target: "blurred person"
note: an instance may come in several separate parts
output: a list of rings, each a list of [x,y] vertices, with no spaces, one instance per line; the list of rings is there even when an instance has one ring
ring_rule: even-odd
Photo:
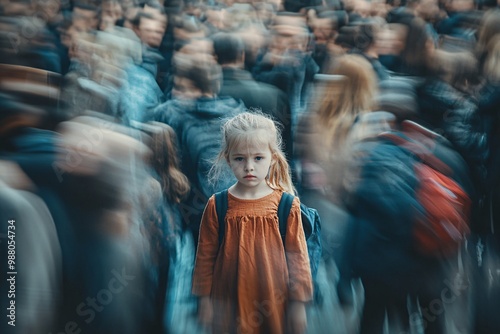
[[[435,65],[428,71],[437,71],[425,77],[425,82],[417,90],[421,118],[431,129],[438,130],[453,144],[469,165],[475,185],[478,191],[484,186],[485,177],[485,164],[489,153],[486,133],[478,112],[477,100],[471,93],[466,90],[467,79],[471,82],[476,71],[475,60],[472,55],[464,56],[459,53],[449,53],[445,51],[436,51],[429,62]],[[470,73],[462,72],[468,68]]]
[[[355,26],[357,31],[355,39],[354,49],[351,52],[359,54],[369,61],[377,75],[379,81],[385,80],[389,78],[389,74],[387,70],[381,63],[378,59],[378,43],[379,39],[378,35],[381,28],[376,22],[367,22]]]
[[[496,10],[487,11],[484,15],[480,25],[480,29],[478,31],[478,39],[476,45],[475,52],[479,62],[480,69],[482,74],[487,76],[488,74],[483,68],[485,60],[492,48],[492,46],[490,43],[494,38],[500,34],[500,10],[496,9]]]
[[[253,69],[255,66],[259,57],[266,45],[266,40],[267,30],[263,28],[258,24],[254,24],[254,25],[246,27],[237,31],[237,35],[243,40],[245,48],[245,54],[244,58],[245,64],[245,69],[251,73],[253,73]]]
[[[398,58],[397,66],[391,69],[397,74],[409,76],[418,78],[426,76],[431,64],[429,64],[431,56],[435,49],[434,43],[426,28],[425,21],[419,18],[406,18],[397,23],[403,24],[405,27],[403,30],[405,33],[403,48]]]
[[[340,331],[349,331],[354,325],[349,317],[322,318],[336,309],[327,298],[336,298],[335,283],[338,279],[337,270],[344,276],[344,270],[340,266],[341,253],[345,243],[346,232],[350,222],[343,200],[346,185],[350,179],[349,165],[353,133],[360,118],[374,110],[377,79],[372,67],[364,58],[358,55],[345,55],[337,58],[329,68],[329,75],[316,75],[314,93],[312,100],[317,102],[311,105],[310,111],[301,118],[295,139],[295,150],[299,174],[297,178],[301,200],[307,205],[314,203],[322,218],[322,242],[324,251],[322,266],[325,272],[322,284],[322,292],[325,296],[325,306],[316,308],[315,313],[318,317],[314,324],[315,328],[319,331],[325,330],[333,322]]]
[[[188,293],[178,287],[186,283],[178,278],[191,279],[187,276],[178,275],[189,269],[184,267],[188,261],[179,262],[179,257],[190,251],[194,252],[194,245],[191,250],[185,248],[186,243],[181,228],[181,218],[178,205],[189,191],[189,184],[186,176],[180,172],[176,144],[176,135],[172,128],[162,123],[148,123],[132,122],[132,126],[146,135],[145,141],[151,150],[151,154],[146,158],[146,176],[141,186],[139,194],[139,205],[144,228],[143,233],[149,244],[150,259],[145,264],[144,269],[147,273],[145,287],[145,302],[141,311],[148,317],[142,329],[150,333],[162,333],[174,326],[171,319],[175,310],[179,327],[185,324],[189,319],[187,312],[190,299]]]
[[[446,10],[447,16],[436,25],[437,31],[438,33],[452,36],[460,38],[464,40],[471,41],[475,41],[475,29],[479,20],[482,15],[481,11],[476,11],[476,5],[475,1],[469,0],[451,0],[444,4]]]
[[[332,61],[333,58],[343,53],[334,42],[338,34],[338,30],[344,25],[348,15],[343,11],[344,17],[341,12],[329,11],[323,11],[318,14],[318,16],[313,19],[310,24],[314,35],[314,43],[313,58],[320,68],[320,73],[325,73],[326,69],[325,66]]]
[[[78,276],[75,234],[71,212],[65,200],[65,192],[71,188],[68,183],[62,182],[54,166],[59,149],[58,145],[61,138],[53,129],[61,119],[59,114],[60,76],[55,73],[31,67],[32,63],[27,59],[20,58],[16,61],[24,60],[22,65],[1,64],[0,91],[2,95],[1,120],[2,125],[0,155],[4,159],[17,163],[33,185],[29,190],[44,201],[46,207],[43,211],[49,210],[52,223],[55,227],[60,245],[61,263],[61,272],[57,274],[62,281],[55,319],[50,313],[54,305],[47,300],[45,317],[47,321],[56,320],[48,330],[52,330],[69,317],[70,310],[74,310],[74,303],[81,300],[78,294]],[[39,254],[32,256],[43,262],[44,251],[34,248],[40,250]],[[38,231],[42,246],[47,232]],[[37,312],[27,311],[26,315],[35,316]],[[38,273],[40,279],[47,276],[42,273]],[[39,325],[44,326],[45,322],[39,319]],[[41,216],[46,217],[45,212],[39,212]],[[47,275],[51,275],[52,271],[44,271]],[[34,199],[32,203],[37,203],[39,199]],[[37,301],[33,300],[33,306],[37,305]],[[39,283],[45,285],[43,278]],[[45,299],[43,292],[39,297]],[[26,331],[36,332],[34,328]],[[45,224],[47,218],[41,218]],[[52,268],[48,262],[48,268]]]
[[[33,2],[34,9],[38,16],[46,22],[47,28],[54,38],[54,43],[61,62],[61,74],[65,74],[68,70],[69,66],[68,48],[62,43],[62,35],[61,27],[68,18],[62,13],[62,5],[60,0],[54,0],[50,2],[39,0]]]
[[[45,333],[50,331],[56,326],[62,302],[63,293],[61,249],[57,232],[51,213],[42,199],[34,193],[35,188],[29,179],[20,169],[17,165],[0,160],[0,215],[2,222],[0,229],[4,240],[0,245],[0,253],[6,257],[1,266],[2,272],[0,276],[3,282],[0,288],[1,293],[0,302],[2,308],[6,310],[6,317],[0,326],[0,330],[4,333],[14,332],[31,333]],[[12,107],[12,103],[2,100],[2,114],[7,111],[4,107]],[[19,271],[19,276],[10,273]]]
[[[246,107],[250,109],[258,109],[267,114],[273,117],[275,121],[279,122],[282,128],[282,136],[284,145],[283,149],[287,159],[291,159],[292,155],[291,118],[290,109],[286,95],[276,87],[271,85],[255,81],[249,72],[244,69],[244,45],[241,39],[234,34],[224,33],[220,33],[213,36],[215,54],[218,62],[222,68],[222,83],[219,96],[230,96],[238,100],[242,100]]]
[[[233,31],[250,25],[254,23],[259,21],[256,9],[251,4],[247,3],[235,3],[227,8],[225,12],[224,19],[225,19],[224,24],[226,31]]]
[[[29,63],[33,67],[57,73],[61,73],[61,58],[56,45],[57,41],[55,37],[47,27],[47,23],[31,14],[28,6],[26,11],[22,11],[13,16],[4,16],[0,17],[0,24],[2,27],[0,34],[0,63],[23,65]],[[29,35],[25,32],[29,30]]]
[[[187,178],[180,170],[180,161],[178,156],[177,137],[173,129],[164,123],[151,122],[152,129],[150,130],[152,155],[149,162],[153,168],[153,176],[160,184],[162,195],[161,205],[157,209],[157,215],[149,230],[154,259],[153,263],[158,269],[158,289],[155,295],[158,324],[159,328],[164,325],[169,333],[178,331],[185,326],[189,326],[189,322],[195,322],[189,316],[189,306],[194,307],[194,302],[189,295],[189,291],[191,276],[186,273],[193,269],[194,261],[189,262],[189,254],[194,253],[194,245],[189,240],[189,234],[183,233],[182,220],[179,205],[189,193],[189,182]]]
[[[500,253],[498,229],[500,225],[498,205],[498,167],[500,163],[499,141],[500,139],[498,111],[500,104],[499,94],[500,90],[500,74],[499,70],[500,54],[500,34],[495,32],[499,28],[492,23],[499,19],[499,10],[485,13],[484,19],[485,23],[482,27],[478,44],[478,49],[489,40],[483,50],[482,55],[479,60],[482,65],[480,70],[483,74],[481,83],[478,90],[479,100],[478,108],[480,116],[487,134],[489,151],[489,155],[487,163],[487,178],[485,183],[483,204],[481,212],[479,228],[475,229],[474,242],[477,246],[475,251],[471,255],[475,271],[473,276],[474,300],[477,306],[474,316],[474,330],[479,331],[497,331],[500,327],[498,320],[493,311],[498,305],[499,280],[497,275],[493,275],[492,280],[489,273],[498,271],[498,258]],[[488,288],[485,288],[485,281],[490,278]]]
[[[104,0],[101,5],[100,17],[99,30],[103,31],[111,27],[115,26],[117,21],[123,18],[123,9],[120,1],[116,0]]]
[[[263,2],[258,2],[254,3],[257,13],[257,15],[262,24],[267,28],[269,28],[272,23],[277,12],[277,9],[274,4],[265,1]]]
[[[449,271],[449,267],[454,267],[457,253],[445,257],[423,254],[415,248],[415,225],[424,209],[418,193],[422,179],[414,175],[417,163],[427,164],[427,160],[418,160],[405,148],[376,134],[373,138],[355,144],[352,157],[354,165],[350,165],[350,170],[354,171],[354,177],[345,195],[346,206],[351,216],[340,263],[341,277],[338,288],[341,303],[352,304],[352,290],[344,291],[342,278],[345,273],[361,278],[363,285],[365,298],[362,315],[360,333],[383,333],[386,321],[389,332],[407,332],[416,325],[426,333],[445,333],[451,321],[450,312],[456,305],[440,308],[438,312],[432,305],[446,303],[443,292],[456,273],[454,269]],[[443,151],[445,139],[436,134],[431,141],[436,143],[435,147],[419,146],[422,150],[430,150],[437,153],[429,153],[429,158],[440,159],[444,154],[445,160],[439,160],[441,165],[436,164],[432,167],[453,178],[457,176],[447,162],[456,158],[460,169],[466,172],[461,175],[468,179],[466,164],[450,145]],[[429,133],[427,129],[421,128],[423,132],[403,132],[413,143],[418,143],[423,133]],[[465,299],[460,293],[453,299]],[[391,132],[397,136],[401,133],[396,130]],[[409,295],[413,306],[409,306]]]
[[[148,293],[151,287],[148,278],[151,258],[149,241],[144,234],[145,223],[142,217],[144,208],[140,206],[141,192],[144,188],[145,172],[145,162],[149,152],[145,146],[130,136],[131,130],[123,127],[96,113],[90,116],[81,116],[62,123],[57,129],[62,138],[54,166],[59,176],[68,187],[65,193],[65,202],[70,211],[72,225],[75,230],[75,259],[77,274],[73,283],[74,305],[70,308],[68,318],[77,306],[77,313],[80,317],[78,324],[82,331],[90,331],[94,333],[136,333],[150,324],[151,305]],[[115,284],[106,297],[94,299],[85,299],[89,296],[99,296],[99,292],[117,280],[116,275],[121,275],[121,285]],[[73,161],[68,156],[75,157]]]
[[[301,119],[296,141],[296,154],[302,165],[302,188],[307,189],[315,189],[335,204],[341,204],[340,192],[343,178],[342,174],[344,157],[343,152],[347,153],[348,136],[359,115],[370,112],[374,109],[375,95],[377,91],[377,80],[372,67],[365,59],[357,55],[344,55],[337,59],[330,71],[332,78],[326,77],[321,89],[318,84],[316,94],[324,97],[312,106],[312,110]],[[316,177],[317,169],[316,165],[324,174]],[[310,166],[312,175],[307,175]]]
[[[164,30],[161,41],[158,47],[152,48],[162,56],[157,60],[152,57],[154,62],[156,62],[157,68],[156,80],[162,92],[167,92],[170,87],[172,74],[171,62],[172,54],[172,48],[174,43],[173,38],[173,34],[170,20],[171,20],[167,14],[165,7],[155,0],[144,3],[142,12],[152,15],[157,21],[161,22]],[[146,56],[149,52],[145,52]],[[146,59],[150,57],[145,57]]]
[[[99,24],[98,15],[98,8],[93,5],[82,2],[77,2],[73,4],[72,16],[72,20],[77,24],[81,24],[86,32],[89,32],[97,30]]]
[[[260,81],[274,85],[286,93],[288,97],[292,116],[292,132],[295,130],[299,116],[303,112],[308,100],[310,84],[314,76],[320,69],[307,50],[308,35],[303,16],[285,15],[276,17],[272,32],[272,38],[265,53],[262,55],[260,60],[253,70],[253,74],[257,81]],[[301,25],[297,26],[290,25],[299,23],[300,21]]]
[[[72,44],[72,64],[68,73],[64,79],[61,99],[65,102],[64,114],[67,119],[80,115],[89,110],[104,113],[110,115],[117,115],[118,88],[122,85],[123,73],[113,66],[113,63],[104,61],[106,55],[116,50],[106,49],[100,45],[96,41],[95,35],[83,34],[85,35],[75,35]]]
[[[384,1],[373,1],[371,5],[371,17],[380,17],[386,19],[387,15],[391,8],[390,4],[389,4]]]
[[[474,234],[468,243],[477,245],[483,241],[479,241],[473,236],[477,232],[488,228],[489,223],[482,216],[485,211],[485,203],[486,162],[490,154],[489,149],[489,139],[483,117],[479,112],[477,100],[471,88],[477,72],[475,59],[469,54],[458,53],[454,54],[439,50],[429,54],[427,63],[430,64],[424,82],[419,86],[417,91],[421,118],[424,125],[433,130],[440,133],[451,142],[453,149],[461,155],[468,167],[468,176],[473,182],[472,190],[468,192],[472,203],[472,208],[470,228]],[[478,255],[475,246],[468,248],[468,253],[475,262]],[[427,290],[436,294],[439,292],[428,285]],[[439,275],[443,276],[454,274],[445,271]],[[435,327],[436,332],[441,329]],[[431,294],[428,298],[434,298]]]
[[[371,3],[367,1],[363,0],[356,0],[355,2],[354,0],[354,5],[352,13],[357,15],[361,18],[365,19],[371,16]]]
[[[377,45],[377,53],[379,56],[379,61],[391,72],[398,67],[401,60],[400,55],[403,49],[404,45],[404,41],[406,37],[406,28],[403,24],[390,23],[380,29],[378,37],[379,37]]]
[[[175,131],[177,135],[180,149],[181,161],[181,170],[189,178],[191,189],[189,196],[180,206],[184,227],[193,233],[193,239],[197,241],[200,220],[203,209],[211,194],[228,186],[234,180],[229,173],[213,184],[208,180],[208,172],[211,167],[210,162],[216,155],[221,136],[220,129],[223,118],[232,116],[241,112],[245,105],[229,97],[218,97],[221,81],[221,69],[214,60],[212,56],[179,54],[173,57],[175,62],[174,83],[171,99],[154,109],[153,120],[169,124]]]
[[[207,30],[197,17],[190,16],[182,14],[176,16],[173,20],[173,32],[175,41],[187,41],[191,39],[202,38],[207,37]]]
[[[203,214],[193,279],[193,293],[200,297],[199,319],[202,323],[214,332],[293,333],[305,333],[307,326],[305,304],[312,299],[312,283],[304,232],[301,226],[299,201],[295,198],[288,219],[285,242],[281,238],[276,223],[278,204],[284,191],[294,193],[288,164],[280,147],[280,136],[274,122],[265,116],[246,112],[231,118],[223,126],[222,145],[215,164],[228,163],[237,181],[227,189],[228,203],[225,232],[221,244],[215,204],[215,195],[210,198]],[[259,322],[253,321],[253,314],[259,314]],[[265,315],[260,307],[262,303],[266,304]],[[269,230],[265,221],[276,227]],[[251,246],[259,244],[265,248]],[[216,171],[214,177],[219,178]]]
[[[205,19],[204,24],[209,30],[211,35],[217,32],[225,29],[225,21],[226,9],[221,6],[208,6],[205,11]]]
[[[428,33],[432,38],[432,39],[437,47],[439,40],[439,36],[436,30],[435,25],[438,21],[440,21],[443,15],[440,10],[438,0],[411,0],[407,1],[405,5],[401,7],[393,9],[390,20],[392,23],[397,22],[406,17],[407,19],[415,17],[419,17],[426,22],[426,29]]]
[[[141,48],[138,39],[127,29],[121,29],[117,28],[112,32],[108,33],[104,32],[100,32],[97,36],[97,40],[101,46],[114,46],[110,51],[108,48],[106,57],[109,61],[111,68],[116,68],[118,73],[122,73],[120,84],[117,88],[118,92],[115,116],[119,118],[125,124],[130,124],[131,120],[142,122],[150,118],[153,109],[159,104],[164,101],[164,95],[159,86],[157,80],[158,69],[157,62],[161,60],[156,57],[156,53],[150,53],[148,48]],[[105,74],[112,74],[110,68]]]
[[[166,20],[162,22],[162,20],[158,19],[154,15],[144,12],[139,12],[132,22],[134,29],[134,31],[142,42],[149,47],[155,49],[159,48],[161,44],[166,27]]]
[[[204,55],[209,57],[213,57],[214,55],[213,41],[209,38],[195,38],[197,39],[192,39],[178,43],[173,47],[176,48],[175,53],[176,54],[200,55]]]

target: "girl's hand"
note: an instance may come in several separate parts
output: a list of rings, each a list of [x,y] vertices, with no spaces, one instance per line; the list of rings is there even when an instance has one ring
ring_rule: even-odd
[[[305,303],[297,301],[292,301],[289,306],[287,324],[288,328],[288,332],[292,334],[302,334],[306,332],[307,324],[307,319],[306,312]]]
[[[211,326],[213,318],[213,308],[212,303],[209,296],[205,296],[200,298],[199,305],[198,318],[200,322],[203,326],[208,328]]]

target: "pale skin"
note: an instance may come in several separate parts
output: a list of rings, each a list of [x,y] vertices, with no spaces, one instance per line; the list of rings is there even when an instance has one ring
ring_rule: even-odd
[[[238,181],[228,189],[233,196],[243,199],[258,199],[270,194],[274,191],[267,183],[267,175],[272,164],[276,163],[275,156],[271,151],[269,144],[263,143],[245,143],[235,147],[230,153],[226,160],[228,164]],[[287,324],[288,333],[297,334],[302,334],[306,332],[307,322],[305,303],[298,301],[291,301],[288,306],[287,315]],[[204,296],[200,298],[198,319],[205,326],[210,326],[213,318],[214,310],[209,296]],[[256,133],[256,137],[265,136],[265,133]]]

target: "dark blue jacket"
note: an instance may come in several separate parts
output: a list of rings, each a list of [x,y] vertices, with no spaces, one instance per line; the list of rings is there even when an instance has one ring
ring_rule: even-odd
[[[214,193],[227,188],[237,181],[231,172],[222,176],[216,185],[209,182],[208,174],[220,150],[221,139],[221,127],[225,120],[234,116],[244,110],[244,104],[231,98],[201,98],[195,101],[190,101],[173,99],[166,102],[155,109],[154,116],[155,120],[165,123],[171,126],[177,134],[181,156],[181,170],[188,178],[191,184],[191,193],[186,203],[187,207],[183,209],[184,220],[199,226],[199,219],[209,197]]]

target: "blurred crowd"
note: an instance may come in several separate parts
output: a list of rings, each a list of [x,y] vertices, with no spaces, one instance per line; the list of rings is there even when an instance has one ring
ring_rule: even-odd
[[[3,310],[0,333],[205,333],[196,318],[197,301],[190,291],[200,219],[209,197],[236,182],[229,170],[221,173],[217,181],[209,178],[221,141],[221,126],[226,119],[249,109],[269,114],[279,124],[298,195],[303,203],[318,209],[322,220],[323,257],[315,286],[315,300],[308,307],[308,333],[500,333],[500,215],[500,113],[500,3],[493,0],[147,0],[0,0],[0,254],[7,254],[7,220],[16,220],[16,327],[8,325]],[[454,255],[430,259],[412,252],[404,239],[411,225],[415,178],[409,158],[381,145],[381,132],[401,130],[405,124],[433,133],[437,155],[471,200],[470,233]],[[1,256],[0,307],[8,308],[7,256]]]

